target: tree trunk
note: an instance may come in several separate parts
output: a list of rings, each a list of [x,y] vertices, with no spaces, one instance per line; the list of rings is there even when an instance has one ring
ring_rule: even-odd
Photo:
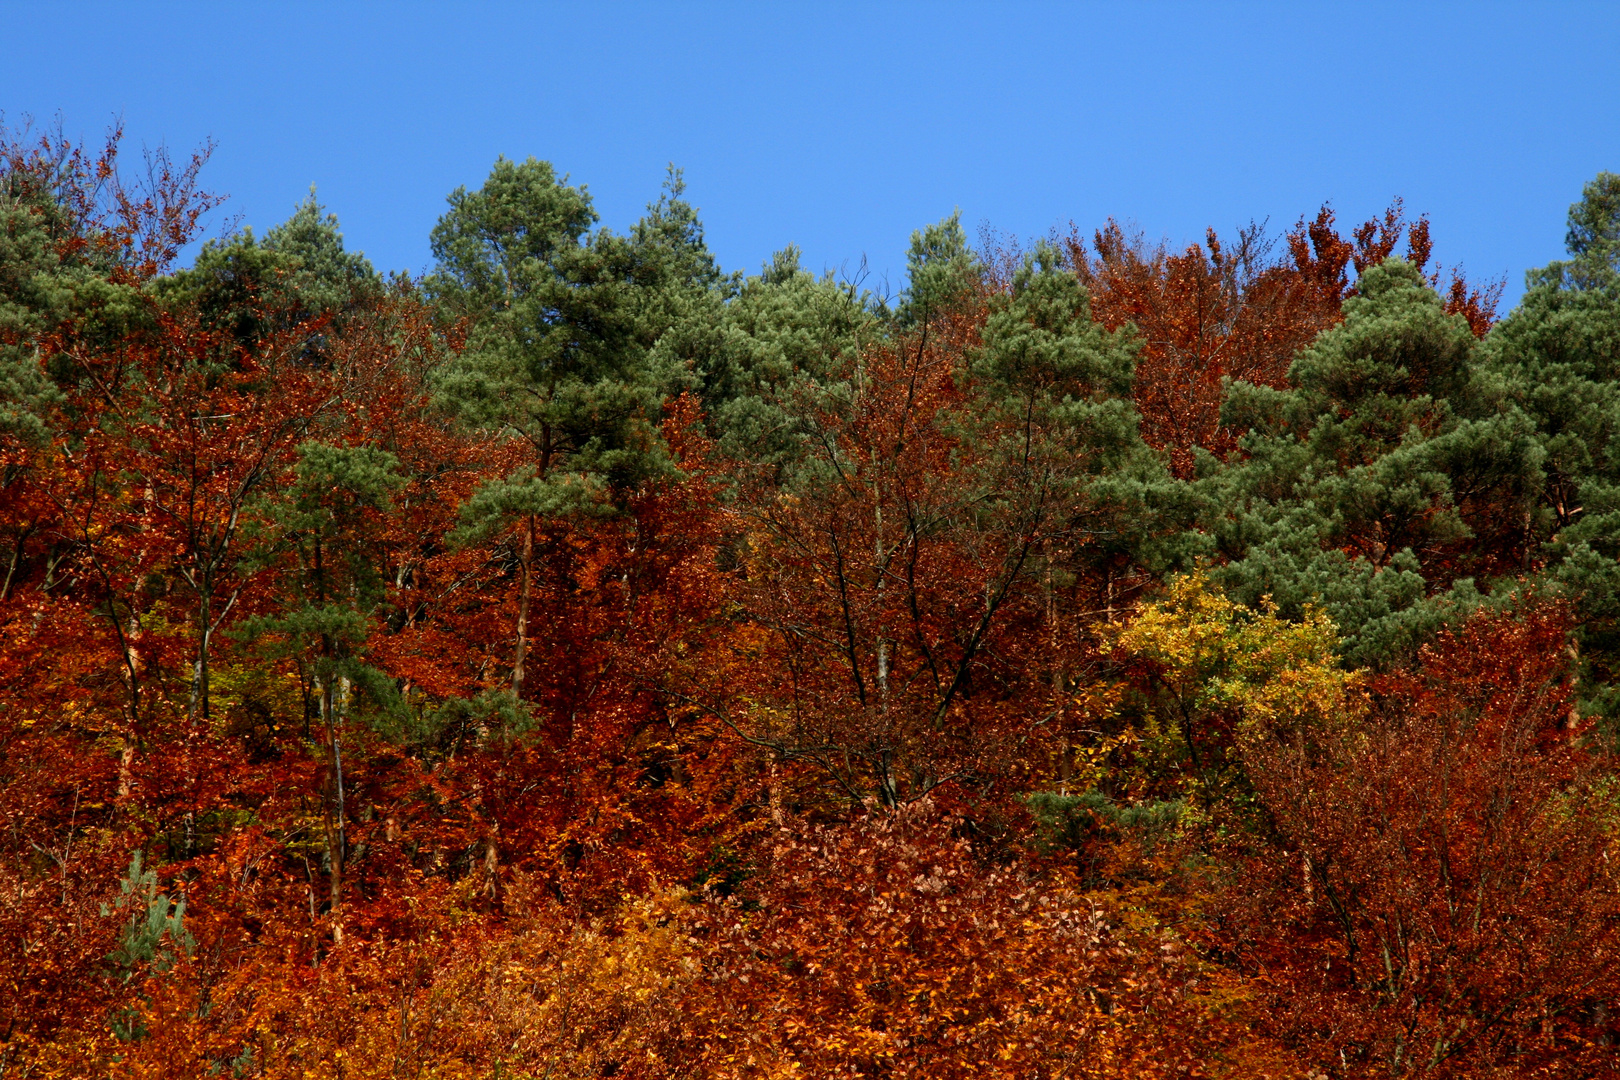
[[[344,783],[336,713],[334,677],[328,676],[322,680],[320,704],[328,751],[331,786],[327,801],[326,842],[330,873],[329,886],[329,904],[335,942],[342,943],[343,935],[340,911],[346,851]]]
[[[138,624],[132,615],[130,629],[123,642],[125,664],[124,679],[126,683],[126,718],[119,758],[117,789],[118,799],[127,798],[131,793],[133,785],[133,763],[139,740],[139,676],[141,661],[135,646],[135,639],[140,630]]]
[[[1571,694],[1570,704],[1566,720],[1567,738],[1571,746],[1577,746],[1580,741],[1579,731],[1581,724],[1578,691],[1580,680],[1580,655],[1578,641],[1571,639],[1566,648],[1566,655],[1570,658],[1571,668],[1570,682]]]
[[[192,722],[199,718],[209,720],[210,673],[209,666],[209,656],[211,641],[211,609],[209,592],[206,588],[199,590],[198,629],[198,651],[194,666],[194,676],[189,713]]]
[[[534,529],[534,517],[530,514],[525,522],[521,555],[521,567],[522,571],[520,600],[517,624],[517,636],[512,676],[512,694],[514,701],[521,700],[525,671],[525,662],[527,647],[528,614],[531,594]]]
[[[127,798],[132,790],[132,769],[137,740],[135,717],[131,715],[127,722],[126,730],[123,735],[119,759],[117,789],[117,798],[122,799]],[[133,715],[134,709],[132,704],[131,712]]]

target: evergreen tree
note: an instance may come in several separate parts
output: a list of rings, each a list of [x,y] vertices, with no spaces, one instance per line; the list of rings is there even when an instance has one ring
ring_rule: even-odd
[[[882,333],[881,321],[869,297],[827,275],[817,278],[801,266],[799,249],[791,245],[776,254],[760,271],[739,284],[724,304],[674,328],[665,338],[665,348],[679,348],[688,364],[722,450],[734,459],[777,466],[801,458],[809,433],[800,421],[801,412],[820,394],[842,380],[847,361]]]
[[[275,282],[271,296],[295,312],[295,317],[312,318],[322,314],[341,317],[353,311],[358,302],[377,297],[382,290],[382,279],[363,253],[346,251],[336,215],[323,212],[312,185],[309,197],[298,206],[291,218],[267,231],[259,246],[282,257],[281,273]]]
[[[1049,575],[1100,577],[1105,610],[1111,606],[1118,567],[1135,564],[1161,571],[1174,560],[1175,541],[1163,534],[1176,493],[1161,458],[1142,441],[1131,389],[1139,343],[1131,327],[1111,332],[1092,319],[1088,292],[1053,248],[1042,243],[1013,275],[1009,291],[992,299],[971,369],[971,406],[963,427],[993,438],[994,477],[987,486],[986,506],[1024,502],[1014,516],[1045,520],[1039,558],[1029,568]],[[953,280],[961,282],[966,264],[957,260]]]
[[[1523,515],[1525,533],[1544,545],[1535,554],[1547,567],[1542,581],[1577,600],[1589,707],[1613,714],[1620,705],[1610,685],[1620,677],[1620,528],[1620,176],[1604,172],[1585,187],[1582,200],[1571,207],[1566,242],[1571,258],[1526,273],[1527,291],[1519,307],[1490,333],[1483,352],[1502,396],[1533,423],[1535,470],[1526,488]]]
[[[1394,258],[1365,270],[1344,306],[1345,322],[1323,333],[1294,360],[1286,390],[1233,383],[1222,421],[1247,431],[1240,456],[1222,469],[1205,458],[1205,475],[1196,486],[1205,503],[1204,525],[1214,552],[1227,560],[1215,577],[1245,603],[1258,604],[1268,595],[1290,617],[1300,617],[1308,603],[1318,600],[1341,631],[1344,654],[1351,663],[1383,665],[1405,655],[1452,613],[1473,604],[1476,592],[1464,552],[1476,537],[1458,504],[1454,477],[1470,476],[1470,490],[1498,491],[1523,470],[1524,426],[1516,416],[1490,410],[1478,378],[1475,340],[1464,318],[1446,313],[1441,299],[1411,263]]]
[[[907,255],[908,287],[896,314],[898,324],[903,327],[919,326],[935,315],[961,306],[978,285],[983,273],[983,267],[975,253],[971,250],[957,210],[941,221],[913,233]]]
[[[671,469],[656,429],[663,400],[686,380],[671,351],[656,348],[671,324],[711,311],[710,296],[726,284],[706,248],[695,212],[683,199],[680,176],[672,172],[665,194],[627,236],[590,229],[597,219],[587,192],[558,178],[550,164],[531,159],[517,164],[502,158],[479,191],[456,190],[431,239],[438,266],[424,284],[447,318],[466,320],[466,346],[440,373],[441,398],[469,425],[508,433],[526,444],[526,461],[516,470],[479,488],[464,511],[469,534],[499,531],[517,523],[521,592],[512,676],[513,696],[521,697],[537,525],[551,518],[608,511],[610,494]]]
[[[296,659],[305,678],[321,728],[326,758],[326,858],[329,875],[329,901],[334,920],[338,919],[348,848],[342,732],[349,714],[364,700],[380,718],[395,710],[398,689],[384,674],[366,662],[365,654],[373,636],[374,621],[384,608],[388,589],[377,539],[378,515],[390,508],[393,494],[406,483],[394,455],[368,446],[348,447],[309,442],[301,446],[294,481],[286,495],[263,508],[262,517],[270,526],[255,556],[261,562],[282,567],[286,601],[281,613],[245,620],[238,633],[246,639],[278,642],[274,649]],[[341,940],[341,923],[334,921],[334,934]]]
[[[336,215],[324,214],[313,190],[287,221],[268,230],[261,241],[247,228],[224,240],[205,243],[193,266],[158,282],[157,295],[172,308],[192,306],[206,327],[225,331],[237,347],[252,347],[272,334],[320,321],[306,345],[306,360],[319,357],[327,331],[341,328],[360,306],[381,296],[384,282],[363,255],[346,251]]]
[[[96,230],[77,219],[65,204],[49,160],[0,155],[0,432],[34,444],[47,437],[51,409],[62,402],[62,393],[86,377],[69,355],[113,351],[151,324],[138,287]],[[42,350],[48,337],[57,338],[54,348]],[[41,362],[46,350],[51,354],[48,364]]]

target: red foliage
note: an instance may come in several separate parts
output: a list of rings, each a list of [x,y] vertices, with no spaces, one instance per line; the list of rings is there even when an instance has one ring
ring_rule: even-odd
[[[70,141],[59,126],[34,134],[29,125],[11,132],[0,126],[0,179],[12,199],[32,203],[36,214],[54,213],[51,231],[62,260],[86,259],[111,266],[114,279],[144,282],[170,270],[182,250],[196,239],[206,215],[221,205],[225,199],[198,187],[200,172],[213,152],[212,142],[197,149],[180,165],[163,145],[146,153],[141,173],[134,177],[118,166],[124,127],[120,120],[108,130],[99,151]]]
[[[1263,822],[1262,839],[1211,844],[1226,879],[1173,863],[1192,843],[1130,854],[1126,805],[1082,857],[1126,866],[1108,891],[1088,892],[1060,856],[1019,852],[1017,793],[1075,777],[1074,747],[1092,739],[1091,776],[1133,744],[1090,638],[1148,577],[1117,549],[1124,511],[1092,499],[1090,445],[1056,436],[1032,452],[1029,420],[986,408],[973,362],[990,299],[971,295],[920,330],[848,357],[847,391],[791,402],[815,446],[793,486],[757,463],[720,461],[692,398],[671,401],[661,434],[680,470],[615,494],[612,512],[537,521],[532,541],[460,539],[461,509],[483,480],[512,472],[511,444],[449,424],[430,393],[434,358],[457,345],[408,287],[355,301],[336,322],[254,309],[263,334],[246,341],[138,287],[168,270],[214,201],[162,153],[140,185],[119,178],[116,129],[98,155],[53,136],[0,145],[0,181],[48,222],[57,257],[111,281],[134,314],[111,336],[70,324],[27,331],[44,379],[40,437],[0,446],[0,1073],[80,1075],[1029,1076],[1279,1075],[1300,1058],[1331,1074],[1602,1071],[1612,1059],[1620,896],[1607,859],[1616,825],[1603,762],[1572,725],[1566,614],[1552,605],[1479,618],[1426,653],[1422,668],[1378,682],[1368,712],[1325,734],[1236,750],[1257,802],[1220,820]],[[1405,223],[1398,206],[1342,238],[1326,208],[1272,261],[1257,230],[1174,255],[1108,228],[1069,250],[1102,322],[1138,326],[1143,429],[1185,475],[1197,448],[1228,453],[1236,437],[1218,422],[1223,378],[1281,385],[1296,349],[1334,321],[1357,273],[1406,244],[1419,266],[1430,258],[1427,222]],[[408,479],[392,499],[346,516],[341,539],[383,582],[386,598],[355,611],[354,675],[387,688],[334,722],[312,668],[335,655],[316,630],[249,633],[249,617],[299,613],[301,562],[277,537],[308,441],[388,451]],[[1454,278],[1448,304],[1483,333],[1495,301]],[[526,604],[526,677],[513,680],[510,629]],[[182,897],[193,950],[165,917]],[[156,877],[127,877],[136,851]],[[146,953],[125,947],[147,921]]]
[[[1620,879],[1611,856],[1617,822],[1602,762],[1584,745],[1585,728],[1571,723],[1572,687],[1565,609],[1543,604],[1516,616],[1483,613],[1424,651],[1421,669],[1378,682],[1367,722],[1332,739],[1257,747],[1248,763],[1270,825],[1270,843],[1247,862],[1233,892],[1232,944],[1274,992],[1273,1029],[1327,1065],[1339,1061],[1348,1074],[1500,1075],[1594,1075],[1612,1065],[1614,1020],[1608,1009],[1620,994]]]
[[[771,470],[738,467],[744,481],[735,510],[747,532],[736,596],[747,621],[732,631],[732,662],[694,683],[686,698],[783,762],[807,767],[819,792],[838,794],[821,808],[835,814],[870,797],[890,806],[920,798],[947,784],[1001,795],[1046,754],[1068,704],[1061,675],[1086,620],[1057,617],[1058,606],[1095,609],[1099,582],[1088,566],[1096,547],[1093,525],[1106,514],[1063,486],[1089,465],[1081,451],[1028,468],[999,454],[1018,439],[1020,417],[976,414],[966,354],[977,345],[980,312],[970,311],[916,339],[868,350],[852,362],[852,394],[800,402],[812,435],[800,491],[783,491]]]
[[[1348,240],[1338,232],[1333,211],[1325,205],[1309,223],[1303,218],[1286,234],[1287,258],[1272,256],[1273,242],[1258,225],[1239,232],[1235,243],[1225,243],[1210,228],[1204,246],[1190,245],[1180,254],[1127,233],[1113,220],[1086,241],[1073,226],[1065,244],[1069,260],[1090,290],[1094,315],[1110,329],[1133,323],[1141,342],[1134,392],[1148,444],[1168,451],[1176,475],[1192,475],[1195,447],[1221,456],[1233,450],[1239,433],[1221,426],[1219,414],[1227,379],[1281,387],[1297,351],[1339,320],[1342,301],[1354,292],[1350,268],[1357,274],[1391,256],[1404,233],[1407,240],[1406,257],[1423,270],[1433,249],[1426,217],[1407,224],[1398,198],[1383,214],[1356,227]],[[1462,314],[1478,336],[1493,323],[1502,284],[1472,289],[1454,269],[1447,294],[1447,311]],[[1430,279],[1438,286],[1438,268]]]

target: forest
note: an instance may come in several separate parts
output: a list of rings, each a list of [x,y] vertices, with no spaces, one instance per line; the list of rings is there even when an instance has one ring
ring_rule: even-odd
[[[221,200],[207,188],[206,153],[120,158],[121,129],[93,143],[8,128],[0,150],[0,1077],[683,1078],[1604,1077],[1620,1070],[1620,174],[1591,179],[1514,309],[1498,311],[1502,288],[1442,266],[1428,220],[1395,203],[1372,221],[1342,224],[1326,204],[1279,233],[1257,225],[1180,249],[1104,219],[1023,244],[948,218],[913,233],[903,289],[808,270],[790,245],[753,274],[721,270],[676,169],[638,221],[603,225],[587,191],[543,161],[504,159],[447,198],[425,275],[379,274],[312,195],[275,228],[202,234]]]

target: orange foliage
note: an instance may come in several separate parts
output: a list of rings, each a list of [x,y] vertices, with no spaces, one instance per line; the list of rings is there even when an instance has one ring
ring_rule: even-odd
[[[1227,379],[1281,387],[1296,352],[1340,319],[1340,305],[1354,290],[1350,269],[1358,273],[1392,255],[1404,233],[1407,240],[1406,258],[1423,270],[1433,250],[1426,217],[1407,224],[1398,198],[1385,213],[1356,227],[1348,240],[1337,231],[1334,212],[1325,205],[1309,223],[1303,218],[1285,235],[1286,257],[1273,256],[1274,241],[1256,224],[1240,231],[1234,243],[1223,242],[1211,228],[1203,246],[1190,245],[1179,254],[1130,234],[1112,220],[1087,241],[1074,226],[1064,244],[1069,260],[1090,291],[1095,316],[1111,329],[1134,324],[1141,344],[1134,388],[1145,440],[1168,453],[1176,476],[1192,475],[1195,448],[1222,456],[1234,450],[1239,433],[1222,426],[1219,413]],[[1501,283],[1475,289],[1454,269],[1448,289],[1446,310],[1463,314],[1480,337],[1494,321]]]

